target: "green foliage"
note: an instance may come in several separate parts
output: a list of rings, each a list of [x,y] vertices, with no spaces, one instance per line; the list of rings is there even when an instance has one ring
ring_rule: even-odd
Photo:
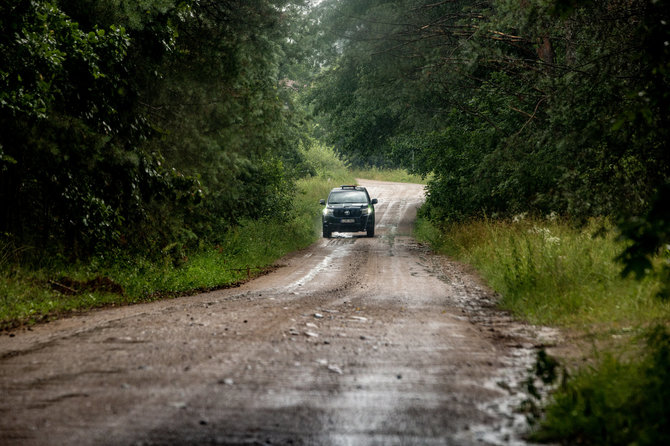
[[[594,221],[579,229],[555,219],[529,219],[520,214],[515,221],[475,220],[438,226],[424,219],[420,221],[415,234],[438,250],[475,266],[486,281],[501,294],[501,305],[518,317],[540,324],[567,327],[575,334],[585,330],[592,340],[609,345],[608,353],[597,354],[594,363],[566,373],[556,360],[542,352],[526,383],[528,398],[521,407],[534,425],[530,441],[590,445],[666,444],[670,439],[667,423],[669,406],[670,334],[666,326],[670,311],[669,303],[654,298],[664,283],[650,274],[640,281],[619,275],[620,266],[613,258],[631,243],[622,241],[614,227],[605,221]],[[659,328],[650,330],[646,347],[642,349],[634,343],[628,346],[631,335],[644,331],[658,322]],[[666,261],[661,256],[650,257],[651,265],[656,266]]]
[[[354,177],[380,181],[399,182],[403,183],[426,184],[427,179],[417,174],[411,174],[407,171],[403,169],[382,169],[375,167],[368,169],[355,169],[351,172]]]
[[[613,328],[643,326],[654,320],[666,320],[670,315],[670,306],[653,298],[663,284],[652,276],[638,282],[632,278],[624,278],[619,275],[620,266],[613,258],[626,246],[617,239],[617,232],[607,223],[594,221],[579,230],[557,220],[528,219],[518,215],[516,222],[480,220],[436,226],[423,219],[418,226],[416,236],[429,242],[435,248],[476,267],[483,277],[501,296],[500,305],[532,323],[578,327],[609,327]],[[598,232],[603,232],[602,236],[593,236]]]
[[[546,442],[558,441],[565,444],[604,445],[651,445],[668,444],[670,440],[670,428],[667,422],[670,416],[670,334],[666,327],[659,326],[648,333],[646,350],[635,360],[620,359],[608,354],[596,366],[582,369],[573,378],[559,387],[531,440]]]
[[[114,112],[113,103],[105,95],[109,87],[116,88],[121,80],[110,72],[124,60],[129,43],[125,30],[115,25],[105,29],[94,27],[87,33],[58,8],[57,2],[47,1],[32,2],[28,1],[18,1],[3,5],[0,10],[2,35],[0,46],[3,62],[0,74],[0,106],[17,118],[24,116],[36,118],[46,118],[52,107],[73,107],[67,111],[103,127],[110,125],[103,120]],[[79,93],[78,104],[74,105],[71,96]],[[81,105],[89,105],[88,111]],[[77,85],[72,84],[73,79],[77,81]]]
[[[647,214],[639,217],[632,216],[618,224],[622,231],[622,238],[633,242],[616,258],[624,263],[625,267],[621,275],[626,276],[633,273],[639,280],[654,271],[664,284],[659,294],[663,299],[670,300],[670,245],[666,243],[670,240],[670,208],[667,203],[670,196],[670,184],[666,184],[657,193]],[[654,259],[659,255],[663,260],[657,269],[654,265]]]
[[[430,4],[408,0],[365,2],[351,1],[323,2],[321,20],[337,51],[324,53],[325,67],[311,95],[317,113],[321,113],[337,150],[355,164],[393,163],[422,174],[433,173],[425,214],[437,219],[465,219],[476,215],[511,216],[521,212],[558,213],[579,220],[601,215],[639,215],[649,208],[652,196],[670,178],[670,160],[667,148],[668,85],[667,42],[670,20],[666,3],[641,0],[626,3],[557,1],[439,2]]]
[[[345,164],[330,147],[318,141],[314,140],[308,145],[301,145],[301,152],[304,160],[301,166],[301,173],[307,177],[315,177],[327,178],[332,176],[337,177],[343,177],[348,175],[348,171]]]
[[[0,181],[0,232],[10,234],[14,244],[33,247],[36,261],[44,251],[74,259],[132,250],[143,255],[159,255],[162,250],[181,252],[204,242],[216,243],[227,229],[245,219],[281,218],[295,196],[291,178],[302,156],[297,149],[306,132],[300,110],[293,105],[295,95],[280,84],[286,51],[292,51],[289,22],[300,16],[300,1],[287,8],[282,0],[236,1],[102,0],[20,1],[0,6]]]
[[[429,126],[432,120],[426,107],[432,107],[430,92],[417,79],[414,73],[407,73],[416,69],[415,62],[393,53],[393,48],[407,48],[408,53],[415,48],[404,46],[402,40],[388,34],[394,30],[400,33],[412,27],[412,16],[418,9],[413,10],[409,18],[407,9],[410,2],[403,1],[393,2],[346,2],[323,2],[320,6],[320,22],[325,30],[323,40],[340,51],[321,51],[323,68],[308,98],[314,105],[315,113],[321,115],[331,143],[356,166],[397,167],[398,161],[388,156],[390,137],[412,128],[411,126],[424,120]],[[421,53],[413,53],[419,64],[426,60]],[[418,99],[408,100],[412,95]],[[423,99],[423,104],[416,104]]]
[[[297,180],[296,198],[281,218],[245,219],[226,229],[217,238],[219,243],[205,243],[187,249],[177,242],[150,256],[132,251],[89,257],[85,260],[72,262],[54,257],[45,257],[37,268],[35,263],[22,264],[21,259],[25,258],[9,240],[0,244],[0,329],[10,328],[19,324],[33,323],[72,312],[108,305],[130,304],[234,285],[256,276],[272,266],[274,261],[287,253],[309,246],[320,234],[320,210],[319,199],[326,197],[332,187],[354,181],[334,158],[333,170],[325,169],[322,176]]]

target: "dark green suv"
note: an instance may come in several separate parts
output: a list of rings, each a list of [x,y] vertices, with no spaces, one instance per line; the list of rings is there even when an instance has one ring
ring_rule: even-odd
[[[340,187],[332,189],[327,200],[320,200],[321,204],[326,206],[323,211],[322,221],[323,227],[323,237],[330,238],[332,232],[357,232],[366,231],[368,237],[373,237],[375,229],[375,211],[374,206],[379,200],[370,198],[366,187],[345,185]]]

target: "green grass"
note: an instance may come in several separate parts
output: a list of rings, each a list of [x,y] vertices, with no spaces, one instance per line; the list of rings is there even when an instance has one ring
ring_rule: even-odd
[[[352,175],[356,178],[361,178],[380,181],[399,182],[421,184],[427,184],[429,178],[423,178],[419,175],[409,173],[405,170],[401,169],[381,169],[374,167],[372,169],[366,170],[352,170]]]
[[[67,264],[55,264],[37,269],[15,265],[0,272],[0,328],[6,329],[22,324],[28,324],[61,316],[73,312],[104,306],[137,303],[235,285],[260,274],[272,265],[274,261],[289,252],[304,248],[313,242],[317,236],[311,215],[302,214],[300,218],[281,224],[264,221],[245,221],[228,233],[223,244],[215,246],[204,246],[177,259],[166,257],[164,261],[151,260],[138,256],[118,257],[100,262],[92,259],[85,263]]]
[[[556,220],[522,219],[516,222],[481,220],[438,227],[425,220],[418,221],[416,236],[439,251],[474,266],[493,289],[501,295],[500,305],[518,317],[537,324],[551,325],[563,328],[573,349],[581,350],[579,356],[588,355],[586,363],[575,361],[574,353],[560,359],[566,372],[549,399],[531,391],[525,408],[534,424],[530,440],[560,444],[605,445],[643,445],[670,444],[670,403],[670,332],[667,327],[670,316],[670,303],[656,297],[661,285],[659,278],[649,277],[641,281],[621,277],[622,266],[613,260],[626,247],[617,238],[617,232],[605,221],[594,221],[580,230]]]
[[[564,381],[553,394],[543,416],[539,419],[529,438],[533,441],[572,444],[613,446],[670,444],[670,403],[670,332],[667,327],[657,326],[646,333],[646,346],[634,356],[625,358],[611,353],[604,354],[594,367],[583,367],[575,373],[573,377]]]
[[[200,291],[232,286],[263,273],[278,259],[290,252],[304,248],[314,242],[320,235],[321,198],[326,198],[331,188],[354,182],[354,177],[329,148],[318,146],[308,154],[308,159],[316,168],[317,176],[296,181],[297,191],[291,218],[285,221],[244,221],[228,231],[219,245],[204,244],[198,249],[183,254],[178,257],[166,255],[162,261],[125,253],[103,259],[93,258],[83,262],[71,263],[57,257],[42,259],[40,265],[22,265],[17,255],[8,247],[0,250],[0,330],[60,317],[71,313],[111,305],[124,305],[194,293]]]
[[[617,233],[604,222],[593,221],[589,226],[577,229],[559,221],[525,219],[517,222],[478,220],[460,224],[453,224],[438,228],[425,221],[418,222],[418,237],[430,243],[437,250],[475,267],[492,288],[501,295],[500,306],[533,323],[562,326],[599,331],[644,326],[668,319],[670,315],[670,304],[655,298],[662,284],[652,277],[638,282],[633,278],[621,278],[620,273],[622,266],[613,260],[624,249],[624,245],[616,240]],[[594,236],[603,227],[602,235]]]

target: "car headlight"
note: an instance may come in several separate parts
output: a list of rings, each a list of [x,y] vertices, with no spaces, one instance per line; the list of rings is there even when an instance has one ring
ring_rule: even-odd
[[[333,216],[333,212],[334,212],[333,208],[324,208],[323,213],[324,216]]]
[[[368,214],[370,210],[369,206],[367,207],[362,208],[361,213],[362,217],[363,216],[369,215]]]

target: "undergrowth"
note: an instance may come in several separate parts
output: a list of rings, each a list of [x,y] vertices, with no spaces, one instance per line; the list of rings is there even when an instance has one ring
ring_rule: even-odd
[[[622,266],[613,259],[626,247],[617,238],[615,230],[605,221],[591,221],[586,227],[576,228],[557,220],[521,219],[517,221],[494,221],[483,219],[460,224],[450,224],[438,227],[422,219],[417,226],[417,236],[437,250],[475,267],[492,288],[501,295],[500,306],[533,323],[566,326],[586,329],[599,328],[617,329],[648,324],[661,320],[667,320],[670,315],[670,303],[655,298],[662,284],[652,276],[638,282],[633,277],[621,278]]]
[[[17,249],[8,243],[0,244],[0,329],[8,329],[98,307],[129,304],[194,293],[199,291],[235,286],[270,269],[275,261],[287,253],[304,248],[318,239],[320,227],[320,198],[325,198],[332,187],[353,182],[354,178],[330,149],[317,145],[305,155],[312,168],[313,175],[297,180],[292,208],[283,220],[245,220],[228,230],[217,244],[202,242],[199,247],[186,250],[166,250],[158,256],[145,256],[128,250],[72,262],[63,256],[29,256],[32,261],[22,261],[25,248]]]
[[[621,277],[622,265],[613,260],[626,248],[607,221],[593,221],[585,227],[576,228],[558,220],[521,218],[516,221],[493,221],[484,219],[463,223],[438,226],[424,220],[419,221],[416,234],[419,239],[432,245],[434,249],[474,266],[488,283],[501,295],[500,304],[518,317],[534,323],[558,326],[579,333],[587,333],[589,338],[604,340],[599,348],[595,343],[586,363],[579,366],[562,357],[561,373],[557,372],[558,364],[541,350],[536,367],[528,381],[529,400],[522,406],[533,426],[531,441],[591,445],[645,445],[670,444],[670,429],[667,422],[670,418],[670,334],[668,330],[670,303],[657,297],[662,285],[658,277],[649,276],[640,281]],[[554,390],[547,398],[532,383],[540,381]],[[657,262],[668,261],[658,257]]]
[[[428,179],[416,174],[412,174],[402,169],[381,169],[373,166],[371,169],[365,170],[353,170],[352,175],[356,178],[362,178],[380,181],[400,182],[404,183],[427,184]]]
[[[670,337],[667,327],[657,326],[646,332],[646,348],[635,358],[621,356],[610,352],[603,354],[596,366],[580,368],[573,377],[564,380],[553,393],[545,410],[534,421],[534,428],[529,437],[531,441],[570,444],[613,446],[635,445],[642,446],[666,445],[670,443]]]

